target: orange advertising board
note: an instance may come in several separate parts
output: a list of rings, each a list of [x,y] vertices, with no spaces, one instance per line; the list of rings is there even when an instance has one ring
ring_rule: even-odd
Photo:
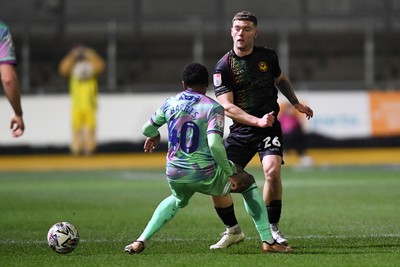
[[[371,128],[372,136],[387,136],[400,135],[400,91],[384,92],[379,92],[375,91],[370,93],[370,98],[371,124]]]

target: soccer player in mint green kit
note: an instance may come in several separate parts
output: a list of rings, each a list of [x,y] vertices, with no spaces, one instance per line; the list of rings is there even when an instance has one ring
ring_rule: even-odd
[[[130,254],[136,254],[142,252],[152,237],[168,222],[174,217],[178,210],[185,207],[193,195],[197,192],[208,195],[225,195],[229,193],[242,193],[246,210],[251,216],[262,241],[262,252],[291,252],[291,247],[277,243],[272,237],[265,205],[253,177],[239,167],[228,161],[222,140],[224,127],[224,111],[222,106],[212,99],[205,95],[208,84],[209,76],[207,69],[203,65],[196,63],[192,63],[185,67],[181,75],[184,90],[175,96],[168,98],[143,127],[142,131],[147,138],[144,145],[144,151],[150,153],[156,148],[160,141],[160,134],[158,128],[167,123],[169,136],[166,169],[167,178],[172,194],[163,200],[155,210],[151,219],[142,233],[133,243],[126,246],[124,251]]]

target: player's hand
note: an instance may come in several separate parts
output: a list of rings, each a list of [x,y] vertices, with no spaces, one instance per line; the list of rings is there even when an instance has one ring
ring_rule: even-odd
[[[235,191],[236,188],[237,190],[238,184],[238,183],[234,178],[233,176],[229,177],[228,177],[230,181],[232,184],[231,188],[231,192]]]
[[[160,141],[160,135],[159,135],[155,137],[148,137],[145,142],[144,145],[144,152],[147,153],[152,153],[155,148],[159,145]]]
[[[295,108],[300,112],[305,114],[308,120],[309,119],[313,117],[313,110],[309,107],[300,103],[299,103],[295,105]]]
[[[24,123],[22,117],[23,116],[15,115],[11,118],[10,127],[10,128],[12,132],[12,136],[14,137],[18,137],[23,135],[25,128]]]
[[[258,123],[258,127],[262,128],[271,127],[275,121],[274,111],[273,113],[273,111],[269,113],[264,115],[262,118],[259,118]]]

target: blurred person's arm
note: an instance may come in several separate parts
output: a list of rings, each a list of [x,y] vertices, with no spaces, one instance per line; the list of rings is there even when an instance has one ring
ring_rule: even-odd
[[[15,71],[15,66],[8,64],[0,64],[0,69],[1,79],[4,89],[6,95],[14,111],[14,115],[11,119],[10,127],[12,131],[12,135],[15,137],[21,136],[24,132],[25,128],[22,116],[23,114],[21,105],[19,84],[17,75]]]
[[[88,48],[85,51],[85,55],[90,62],[92,63],[96,76],[100,75],[104,70],[105,68],[105,62],[101,56],[95,52],[95,50]]]
[[[59,74],[64,77],[67,78],[71,76],[72,71],[77,53],[78,53],[76,49],[73,49],[62,59],[59,65]]]

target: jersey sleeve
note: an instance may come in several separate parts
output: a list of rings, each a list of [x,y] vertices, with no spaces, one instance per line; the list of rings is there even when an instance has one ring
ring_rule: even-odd
[[[13,43],[11,34],[8,28],[5,24],[0,24],[0,64],[5,63],[9,64],[16,65],[16,61],[15,48]]]
[[[166,123],[165,110],[165,109],[168,104],[168,100],[170,99],[167,99],[160,108],[158,108],[156,112],[152,115],[150,119],[142,128],[142,132],[145,136],[150,137],[154,137],[158,135],[159,133],[158,129]]]
[[[232,91],[231,81],[232,79],[232,75],[230,71],[229,70],[229,53],[227,53],[216,65],[214,69],[213,76],[213,82],[215,94],[217,96],[224,94],[228,92]]]
[[[207,134],[215,133],[221,135],[219,136],[223,136],[224,130],[224,110],[222,106],[216,103],[215,103],[213,108],[211,109],[208,120]]]
[[[211,153],[213,157],[216,162],[227,175],[228,176],[232,176],[234,172],[230,163],[228,160],[225,148],[223,144],[224,120],[224,110],[222,106],[215,102],[214,104],[214,108],[211,110],[208,123],[207,136],[207,140]]]
[[[272,76],[275,78],[279,77],[281,74],[281,70],[279,62],[277,53],[273,49],[269,48],[266,48],[270,58],[271,62],[270,73],[271,71]]]
[[[163,104],[160,108],[157,109],[157,110],[152,116],[150,120],[151,123],[155,126],[160,127],[166,123],[166,120],[165,111],[167,107],[169,102],[169,97]]]
[[[142,133],[147,137],[155,137],[159,135],[158,127],[154,126],[149,120],[142,128]]]

